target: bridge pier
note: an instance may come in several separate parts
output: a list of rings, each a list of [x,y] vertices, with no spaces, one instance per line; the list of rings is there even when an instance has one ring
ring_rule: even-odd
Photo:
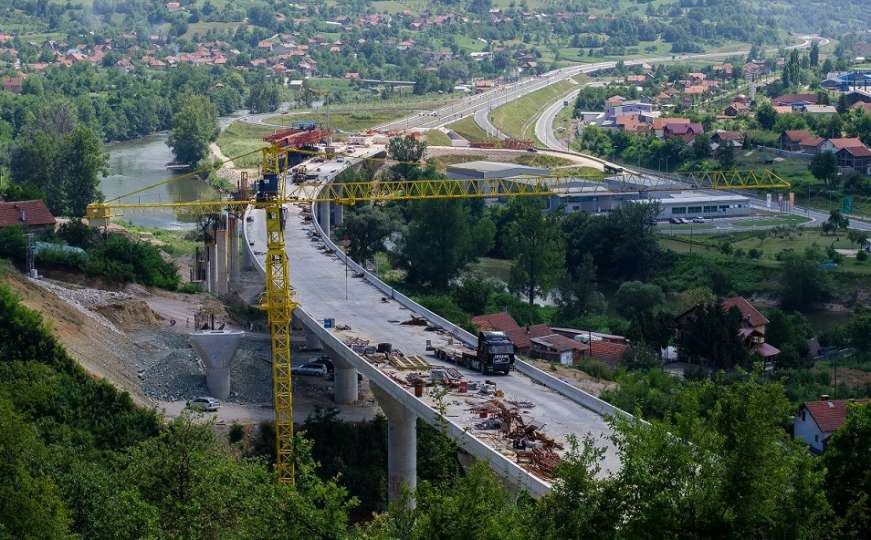
[[[340,204],[331,204],[333,215],[332,219],[334,227],[338,227],[343,224],[344,210],[344,205]]]
[[[329,237],[331,228],[330,217],[330,211],[331,203],[328,201],[317,203],[318,221],[325,234]]]
[[[229,246],[229,253],[230,283],[234,285],[238,284],[240,280],[241,270],[239,247],[240,223],[238,216],[234,215],[229,215],[228,220]]]
[[[416,428],[417,415],[375,384],[370,384],[373,392],[388,421],[388,503],[395,503],[401,501],[403,489],[406,489],[413,493],[416,488],[417,473],[416,469],[417,461]],[[413,507],[415,503],[413,497],[408,503]]]
[[[215,288],[212,292],[219,297],[228,294],[228,270],[227,266],[228,254],[227,243],[228,245],[228,233],[226,225],[219,225],[215,231],[215,253],[216,257],[215,264]]]
[[[330,351],[330,356],[334,366],[334,399],[337,404],[352,404],[359,400],[359,394],[358,377],[356,369],[347,361]]]

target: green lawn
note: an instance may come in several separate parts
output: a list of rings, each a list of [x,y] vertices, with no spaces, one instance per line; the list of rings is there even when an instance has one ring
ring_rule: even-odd
[[[450,165],[486,159],[485,155],[466,153],[460,153],[456,154],[451,154],[443,155],[427,159],[427,162],[433,164],[438,171],[443,171]]]
[[[396,110],[366,110],[357,112],[331,112],[328,117],[325,113],[315,112],[300,114],[277,115],[269,117],[265,120],[270,123],[289,126],[299,122],[313,121],[325,126],[347,132],[357,132],[366,130],[406,115],[406,111]]]
[[[425,139],[428,145],[433,146],[450,146],[451,142],[448,136],[444,133],[436,129],[429,129],[425,135]]]
[[[451,124],[445,127],[456,132],[471,142],[494,140],[489,135],[476,124],[473,117],[469,116]]]
[[[477,273],[485,277],[498,280],[508,284],[510,277],[512,261],[510,260],[482,257],[468,266],[468,271]]]
[[[756,261],[762,267],[777,267],[781,264],[776,258],[778,254],[785,251],[803,254],[809,249],[825,254],[828,247],[856,250],[857,245],[850,242],[844,233],[836,235],[824,235],[817,229],[800,229],[787,235],[777,235],[760,232],[744,232],[726,235],[695,235],[691,244],[689,235],[670,238],[660,237],[660,246],[682,253],[692,251],[696,253],[719,253],[722,245],[728,243],[734,251],[741,250],[746,253],[753,248],[762,254]],[[840,266],[832,271],[838,273],[857,275],[871,275],[871,261],[858,261],[852,257],[844,257]]]
[[[734,225],[741,227],[770,226],[777,226],[796,225],[808,222],[810,219],[804,216],[796,215],[785,215],[783,216],[768,216],[753,218],[749,218],[745,220],[736,221]]]
[[[262,139],[264,135],[272,133],[274,129],[255,126],[239,121],[230,124],[219,136],[217,143],[223,153],[230,158],[253,151],[266,146]],[[239,167],[255,167],[259,165],[261,158],[259,153],[255,153],[234,160],[234,164]]]
[[[491,118],[494,125],[509,136],[519,139],[534,139],[534,128],[536,119],[540,116],[544,109],[555,101],[563,98],[569,91],[578,86],[567,80],[562,80],[500,107],[492,111]]]
[[[560,167],[570,165],[574,162],[570,160],[562,157],[537,153],[530,153],[517,156],[511,161],[520,164],[535,167],[544,167],[549,168]]]

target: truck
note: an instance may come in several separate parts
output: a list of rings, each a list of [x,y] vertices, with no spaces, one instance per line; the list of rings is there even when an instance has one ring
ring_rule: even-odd
[[[515,362],[515,353],[513,344],[504,332],[496,331],[479,331],[477,349],[472,349],[463,345],[429,346],[428,349],[432,350],[437,358],[449,361],[473,370],[479,371],[483,374],[500,373],[507,375],[513,367]]]

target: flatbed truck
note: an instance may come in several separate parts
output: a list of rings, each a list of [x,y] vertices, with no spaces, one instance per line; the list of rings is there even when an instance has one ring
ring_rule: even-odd
[[[513,367],[515,362],[515,353],[513,344],[504,332],[490,331],[481,331],[478,336],[478,345],[476,350],[461,344],[430,347],[436,357],[473,370],[479,371],[483,374],[500,373],[507,375]]]

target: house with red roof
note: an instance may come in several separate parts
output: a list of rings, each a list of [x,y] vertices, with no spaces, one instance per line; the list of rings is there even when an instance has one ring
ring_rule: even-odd
[[[853,146],[842,148],[835,153],[838,163],[839,168],[844,172],[851,170],[866,176],[871,176],[871,150],[862,145],[860,146]]]
[[[727,312],[734,308],[741,313],[741,323],[738,334],[745,347],[751,355],[759,356],[767,363],[773,360],[781,351],[777,348],[765,342],[766,327],[769,322],[767,318],[742,296],[722,299],[720,304],[722,309]],[[701,306],[696,306],[679,315],[675,319],[679,326],[688,317],[692,315]]]
[[[698,136],[704,133],[704,129],[701,123],[691,122],[684,124],[669,124],[664,127],[663,134],[663,138],[667,139],[674,138],[678,138],[689,144]]]
[[[779,139],[779,144],[782,149],[792,151],[798,151],[810,153],[816,153],[821,145],[825,140],[813,134],[809,130],[803,129],[801,130],[787,130],[782,133]]]
[[[809,445],[812,451],[819,453],[825,450],[828,439],[843,425],[852,407],[868,406],[870,400],[832,400],[825,396],[821,396],[822,400],[805,402],[800,407],[793,426],[793,436]]]
[[[531,356],[553,362],[558,362],[563,365],[571,366],[577,363],[585,356],[589,356],[589,346],[567,337],[559,334],[551,333],[551,334],[539,337],[534,337],[530,338],[531,344],[530,352]]]
[[[54,217],[42,200],[31,200],[27,201],[0,202],[0,228],[17,225],[21,225],[28,229],[53,227],[56,222]]]
[[[690,120],[686,118],[672,117],[666,118],[660,117],[654,119],[652,127],[657,138],[663,138],[665,134],[665,128],[670,125],[681,124],[689,124]]]

